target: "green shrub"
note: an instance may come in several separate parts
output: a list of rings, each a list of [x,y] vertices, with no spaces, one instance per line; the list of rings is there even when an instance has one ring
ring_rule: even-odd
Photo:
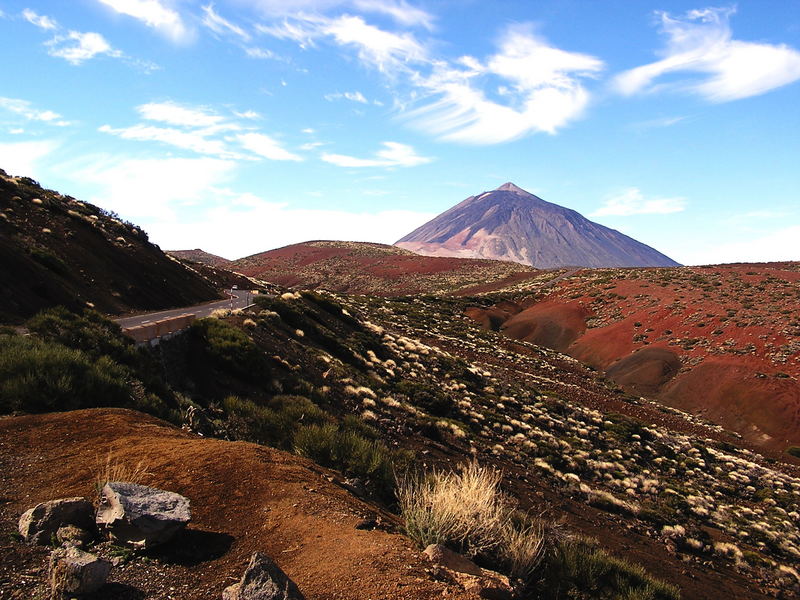
[[[117,362],[131,366],[138,364],[139,356],[132,341],[123,335],[119,326],[95,310],[86,310],[80,315],[60,306],[40,312],[25,323],[29,331],[41,339],[54,341],[68,347],[82,351],[94,358],[108,356]]]
[[[48,250],[32,247],[29,251],[33,259],[48,269],[57,274],[63,276],[67,276],[70,272],[69,268],[63,260]]]
[[[97,406],[134,406],[136,397],[129,383],[129,371],[106,356],[94,359],[82,351],[69,348],[57,343],[47,342],[30,337],[14,336],[0,336],[0,412],[6,413],[15,411],[32,412],[62,411]]]
[[[542,571],[543,579],[540,583],[543,597],[558,599],[562,598],[589,597],[593,599],[622,600],[676,600],[680,598],[680,591],[675,587],[652,577],[642,567],[611,556],[597,546],[597,542],[583,538],[571,537],[557,543],[544,562]]]
[[[379,441],[367,438],[353,429],[332,424],[304,426],[297,431],[294,438],[294,446],[297,453],[313,460],[321,465],[338,469],[349,475],[365,478],[367,486],[371,487],[383,496],[390,497],[394,484],[394,471],[404,469],[410,462],[410,455],[404,452],[392,451]]]
[[[300,426],[324,423],[330,418],[324,411],[302,396],[278,396],[266,405],[258,404],[249,399],[244,399],[234,396],[229,396],[222,403],[228,417],[228,422],[233,434],[236,438],[289,449],[291,448],[295,432]]]
[[[792,456],[800,458],[800,446],[791,446],[786,449],[786,453],[787,453]]]
[[[203,352],[221,369],[241,376],[251,381],[259,381],[268,375],[268,368],[264,357],[251,338],[240,329],[220,319],[206,318],[195,321],[190,331],[202,341]]]

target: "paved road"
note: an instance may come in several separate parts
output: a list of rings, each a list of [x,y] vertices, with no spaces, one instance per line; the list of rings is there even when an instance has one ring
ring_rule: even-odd
[[[240,308],[244,308],[252,303],[253,296],[250,292],[242,290],[233,290],[225,293],[232,294],[232,298],[225,300],[193,306],[156,312],[147,313],[140,315],[114,319],[122,328],[128,328],[186,314],[193,314],[200,318],[210,315],[214,310],[231,308],[235,309]]]

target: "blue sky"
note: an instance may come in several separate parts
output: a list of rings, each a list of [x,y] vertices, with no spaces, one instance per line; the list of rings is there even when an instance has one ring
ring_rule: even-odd
[[[0,0],[0,58],[5,67],[0,95],[0,167],[11,174],[32,176],[45,186],[97,204],[143,226],[164,249],[198,247],[232,258],[309,239],[344,239],[390,243],[457,202],[508,181],[643,241],[685,264],[800,259],[800,3],[783,0],[750,0],[710,6],[701,2],[605,0],[504,1],[310,0],[98,0],[46,1]]]

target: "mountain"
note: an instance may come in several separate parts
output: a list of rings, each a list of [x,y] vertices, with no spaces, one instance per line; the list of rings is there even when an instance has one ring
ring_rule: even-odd
[[[42,309],[63,305],[74,310],[90,305],[105,313],[119,313],[131,310],[151,310],[195,304],[220,297],[214,285],[202,276],[163,253],[159,247],[149,242],[146,232],[98,207],[41,187],[36,181],[26,177],[12,177],[0,170],[0,286],[0,322],[19,323]]]
[[[590,221],[575,211],[545,201],[509,182],[494,190],[470,197],[435,218],[399,240],[395,245],[425,255],[491,259],[517,262],[540,268],[557,268],[567,266],[601,267],[678,266],[676,262],[652,248],[617,231]]]
[[[427,257],[392,246],[374,243],[331,241],[310,241],[260,253],[234,261],[227,267],[245,275],[287,286],[303,289],[325,289],[330,291],[358,294],[397,295],[440,292],[449,293],[496,287],[536,278],[539,272],[529,267],[506,262],[446,257]]]
[[[208,265],[212,267],[226,268],[233,262],[225,258],[205,251],[200,248],[189,250],[167,250],[166,253],[173,257],[189,261]]]

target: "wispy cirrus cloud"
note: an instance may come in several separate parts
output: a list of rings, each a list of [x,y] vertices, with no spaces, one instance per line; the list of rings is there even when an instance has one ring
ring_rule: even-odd
[[[534,32],[531,26],[516,25],[504,32],[497,52],[482,61],[470,56],[463,57],[455,64],[437,62],[430,76],[417,78],[416,82],[433,100],[423,102],[422,106],[407,113],[405,117],[418,129],[433,133],[446,140],[475,144],[489,144],[509,141],[536,132],[554,133],[582,115],[590,100],[590,94],[582,83],[588,78],[594,78],[604,67],[603,61],[590,55],[562,50],[553,46]],[[494,87],[496,97],[490,97],[489,92]]]
[[[800,79],[800,52],[784,44],[777,45],[734,40],[729,22],[730,18],[735,12],[735,8],[708,8],[699,10],[691,10],[681,17],[674,17],[665,12],[657,13],[663,34],[667,37],[666,47],[660,53],[663,59],[628,70],[616,76],[613,83],[616,90],[624,95],[663,90],[673,90],[695,93],[712,102],[724,102],[759,95]],[[665,83],[658,83],[659,78],[670,73],[682,73],[699,75]]]
[[[28,8],[27,8],[22,11],[23,18],[35,26],[45,30],[54,30],[60,28],[56,20],[46,15],[40,15],[34,11]]]
[[[20,116],[29,121],[37,121],[61,127],[70,125],[69,121],[64,120],[60,114],[51,110],[43,110],[36,108],[30,101],[19,99],[4,97],[0,97],[0,108]]]
[[[249,41],[251,38],[250,34],[241,27],[224,18],[214,10],[214,5],[210,4],[202,7],[203,14],[202,19],[203,25],[215,33],[222,35],[233,35],[245,41]]]
[[[590,214],[591,217],[610,216],[627,216],[649,214],[667,214],[681,212],[685,210],[687,203],[686,199],[682,197],[646,198],[639,188],[632,187],[619,194],[610,197],[605,200],[602,206]]]
[[[411,4],[405,0],[294,0],[290,3],[283,0],[237,0],[241,4],[255,5],[264,14],[269,17],[284,17],[302,14],[308,15],[312,14],[323,15],[335,10],[354,11],[386,16],[402,26],[432,29],[436,19],[432,14],[417,6]]]
[[[424,157],[417,154],[412,146],[395,142],[382,142],[383,149],[376,152],[373,158],[360,158],[346,155],[330,153],[324,153],[321,157],[323,161],[342,167],[355,168],[388,167],[410,167],[432,162],[432,158]]]
[[[10,142],[0,142],[0,165],[9,175],[28,176],[38,178],[40,175],[39,170],[44,158],[56,150],[61,143],[56,140],[36,140],[34,141]]]
[[[100,55],[104,55],[115,58],[119,58],[123,56],[122,52],[114,48],[101,34],[94,32],[86,32],[70,31],[65,34],[56,36],[45,44],[48,48],[48,55],[55,57],[62,58],[73,65],[79,65]]]
[[[553,134],[581,116],[589,105],[591,96],[584,82],[596,78],[605,66],[601,59],[587,54],[560,49],[549,43],[529,25],[510,26],[501,33],[496,52],[482,59],[466,55],[455,61],[438,58],[431,44],[421,41],[413,32],[385,30],[366,22],[362,16],[344,15],[333,18],[320,16],[296,15],[281,22],[258,26],[259,32],[286,40],[291,40],[308,49],[325,41],[353,51],[361,63],[384,74],[395,87],[410,89],[396,104],[400,118],[415,128],[444,140],[472,144],[495,144],[542,132]]]
[[[147,26],[156,30],[176,42],[190,41],[194,34],[178,11],[168,6],[160,0],[97,0],[102,4],[121,14],[137,19]]]
[[[261,157],[273,160],[286,161],[303,161],[302,157],[286,150],[279,142],[270,136],[262,133],[244,133],[236,136],[236,138],[244,148],[252,152]]]
[[[331,101],[343,99],[349,100],[353,102],[364,104],[368,104],[369,102],[366,98],[361,92],[356,90],[351,92],[337,92],[324,95],[325,100]]]
[[[300,161],[301,157],[287,150],[274,138],[258,131],[253,122],[261,117],[256,111],[233,112],[229,115],[223,115],[205,106],[189,106],[170,101],[147,103],[136,107],[136,111],[145,122],[126,127],[113,127],[107,124],[100,127],[99,131],[122,139],[145,142],[156,142],[198,154],[229,160],[287,160]]]

